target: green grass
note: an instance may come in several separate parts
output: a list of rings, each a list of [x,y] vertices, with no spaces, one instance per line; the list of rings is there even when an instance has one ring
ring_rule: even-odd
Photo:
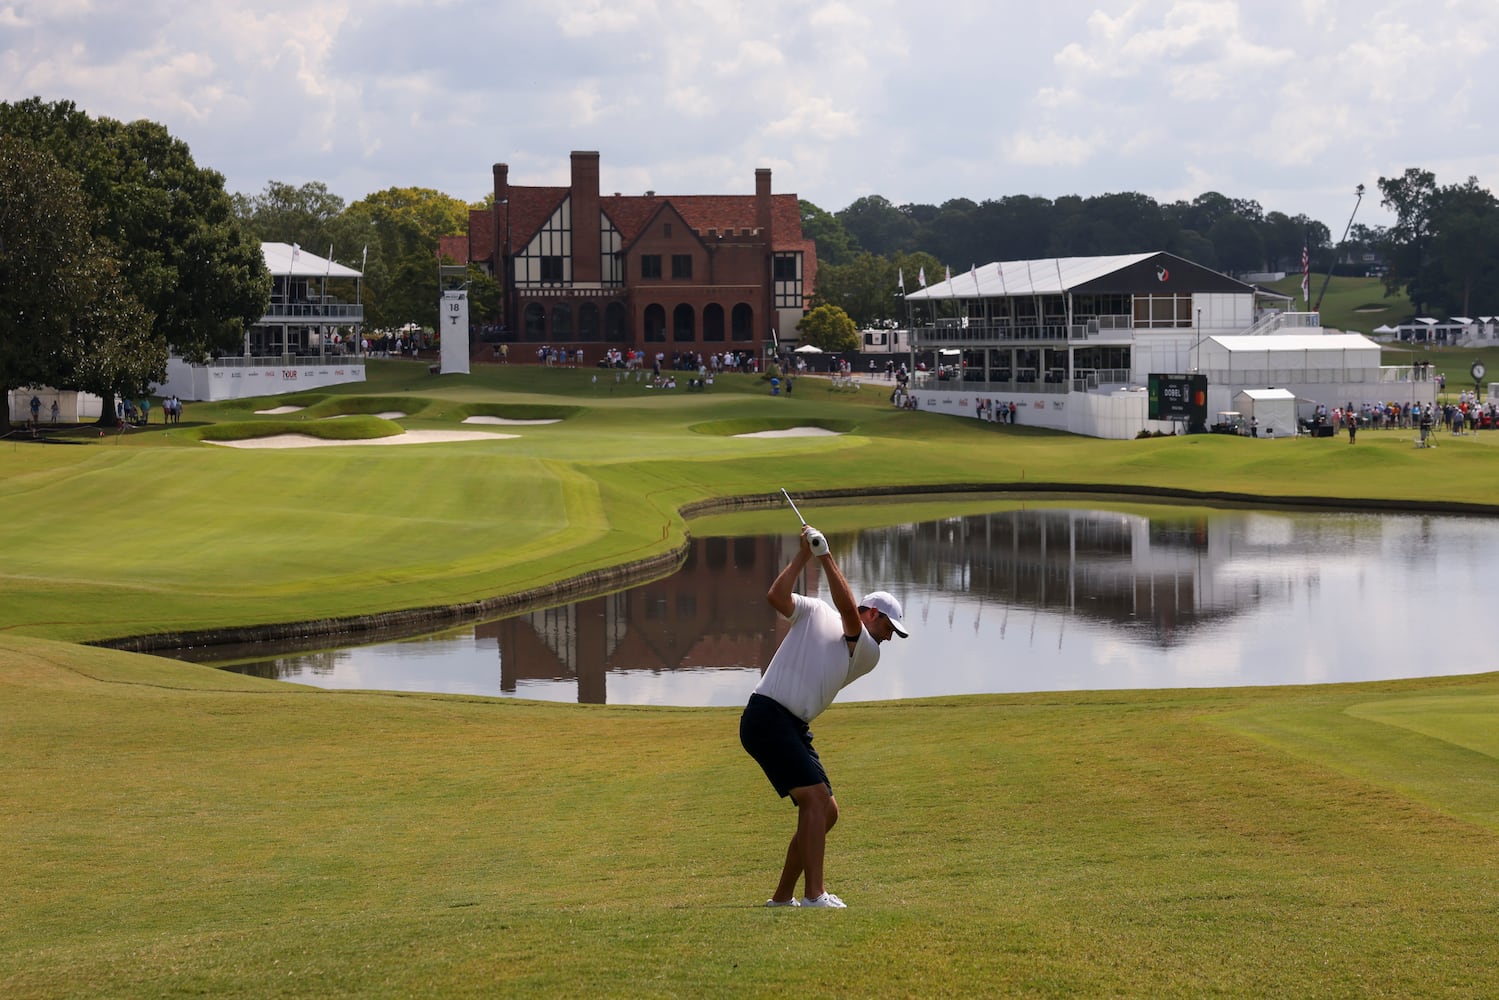
[[[1109,442],[888,409],[882,391],[771,398],[759,379],[723,377],[709,394],[667,394],[574,372],[515,367],[438,379],[416,364],[372,363],[370,383],[309,395],[305,405],[356,414],[337,421],[253,415],[278,400],[188,406],[183,424],[105,436],[81,427],[56,444],[0,442],[0,815],[7,846],[0,854],[0,996],[808,995],[821,996],[1485,996],[1499,993],[1494,886],[1499,859],[1499,675],[1303,688],[1036,694],[835,705],[816,727],[844,814],[830,841],[829,882],[853,907],[838,914],[763,910],[793,819],[736,744],[736,710],[545,705],[483,698],[327,692],[60,641],[347,615],[480,599],[671,551],[686,534],[748,529],[785,511],[683,521],[682,507],[718,497],[771,497],[784,485],[821,524],[898,523],[927,513],[906,497],[835,504],[830,491],[962,487],[939,501],[945,514],[983,507],[982,488],[1185,490],[1190,503],[1236,494],[1494,510],[1499,435],[1455,438],[1418,452],[1408,432],[1272,442],[1214,436]],[[267,452],[214,448],[198,439],[212,428],[358,424],[391,409],[406,427],[457,427],[465,414],[557,413],[559,421],[481,443]],[[792,424],[840,427],[839,438],[741,439],[726,432]]]
[[[384,437],[402,433],[402,427],[391,420],[371,415],[363,415],[345,419],[285,419],[263,418],[252,421],[222,423],[209,425],[197,430],[199,440],[215,442],[233,442],[280,435],[297,434],[322,440],[349,441]]]
[[[1413,307],[1405,294],[1386,295],[1382,279],[1335,276],[1328,281],[1326,274],[1313,274],[1309,281],[1311,303],[1303,303],[1300,286],[1301,275],[1293,274],[1267,286],[1294,298],[1289,307],[1292,311],[1312,309],[1321,294],[1321,310],[1324,326],[1368,335],[1379,325],[1395,326],[1414,318]]]
[[[1446,439],[1433,451],[1414,450],[1409,432],[1365,433],[1355,449],[1338,440],[1253,441],[1217,435],[1112,442],[889,408],[882,390],[771,397],[763,382],[750,376],[726,376],[707,394],[594,384],[591,370],[485,369],[470,377],[430,377],[424,365],[377,361],[362,397],[349,386],[320,394],[302,414],[254,416],[279,400],[189,405],[182,424],[99,435],[89,426],[62,435],[74,448],[13,440],[0,446],[0,629],[73,641],[333,618],[477,601],[668,553],[685,540],[684,507],[720,497],[773,497],[781,487],[808,499],[826,491],[951,485],[996,490],[1045,484],[1082,489],[1199,491],[1204,501],[1219,493],[1396,501],[1427,510],[1440,503],[1492,504],[1499,435]],[[461,428],[464,416],[479,413],[560,422],[506,427],[491,440],[406,447],[244,451],[204,445],[200,439],[294,432],[364,437],[410,428]],[[749,439],[734,434],[789,426],[822,426],[840,436]],[[396,425],[371,413],[408,412]],[[334,420],[305,415],[334,411],[355,414]]]
[[[1492,884],[1499,875],[1497,676],[1301,689],[987,696],[833,707],[816,727],[838,787],[843,818],[830,839],[830,882],[852,905],[838,914],[763,910],[793,817],[736,745],[734,709],[591,708],[467,698],[316,691],[122,653],[15,638],[0,643],[0,747],[5,754],[0,989],[7,996],[803,995],[830,996],[1485,996],[1499,988]]]

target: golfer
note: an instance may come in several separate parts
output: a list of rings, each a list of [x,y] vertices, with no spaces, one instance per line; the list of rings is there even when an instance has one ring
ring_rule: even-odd
[[[899,601],[884,591],[873,592],[856,605],[847,582],[831,556],[824,536],[804,525],[796,555],[774,580],[766,599],[792,625],[751,696],[739,723],[741,742],[782,797],[790,797],[798,809],[796,832],[790,840],[778,886],[766,906],[846,907],[824,884],[824,858],[827,833],[837,821],[838,810],[827,775],[813,744],[809,722],[825,710],[843,687],[872,670],[880,658],[880,644],[896,635],[907,637]],[[796,581],[812,558],[819,558],[833,604],[792,592]],[[798,880],[804,876],[804,898],[798,902],[795,893]]]

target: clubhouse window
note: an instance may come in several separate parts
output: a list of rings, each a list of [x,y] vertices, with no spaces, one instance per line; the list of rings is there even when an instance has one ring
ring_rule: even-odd
[[[672,278],[677,279],[692,279],[693,263],[691,254],[673,254],[672,259]]]
[[[646,254],[641,256],[641,279],[660,279],[662,275],[662,259],[660,254]]]

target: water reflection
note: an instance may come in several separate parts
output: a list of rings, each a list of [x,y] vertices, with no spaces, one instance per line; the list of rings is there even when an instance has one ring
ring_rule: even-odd
[[[1484,666],[1433,658],[1430,635],[1459,636],[1484,609],[1475,587],[1442,586],[1437,579],[1474,581],[1499,553],[1499,524],[1479,519],[1153,508],[1110,510],[1017,506],[987,514],[828,535],[854,589],[888,588],[904,601],[914,638],[887,644],[880,668],[848,688],[844,700],[1010,691],[1322,682],[1465,672]],[[726,705],[742,702],[785,632],[763,595],[796,543],[794,535],[695,539],[681,572],[634,589],[414,640],[261,659],[228,669],[331,687],[461,692],[599,703]],[[800,581],[804,593],[824,592],[815,566]]]

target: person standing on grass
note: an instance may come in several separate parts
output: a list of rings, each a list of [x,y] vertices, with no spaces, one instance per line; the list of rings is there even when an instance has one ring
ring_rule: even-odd
[[[766,598],[776,611],[790,622],[790,629],[750,697],[740,721],[740,743],[757,762],[781,797],[789,797],[797,807],[797,825],[788,847],[778,886],[766,906],[779,907],[845,908],[843,901],[826,889],[824,874],[825,838],[839,817],[829,780],[815,749],[809,723],[829,706],[840,690],[878,665],[881,644],[895,635],[907,637],[899,601],[882,590],[870,594],[857,604],[821,533],[804,525],[796,554],[773,582]],[[813,557],[820,561],[833,604],[793,592],[794,584]],[[804,898],[798,902],[795,892],[798,881],[804,879]]]

